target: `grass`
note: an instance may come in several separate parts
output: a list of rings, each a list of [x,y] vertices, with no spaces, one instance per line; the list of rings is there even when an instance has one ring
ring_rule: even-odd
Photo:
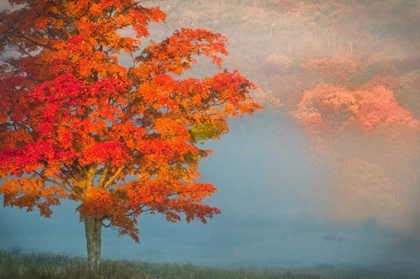
[[[279,278],[289,279],[342,278],[387,278],[382,276],[373,276],[371,273],[368,277],[356,275],[334,273],[330,271],[329,274],[313,274],[298,272],[282,272],[241,269],[230,270],[211,267],[196,266],[189,264],[180,265],[176,264],[161,264],[120,260],[102,260],[100,268],[95,274],[89,270],[85,258],[66,255],[61,255],[46,253],[23,253],[18,249],[14,248],[7,251],[0,251],[0,279],[25,279],[29,278],[36,279],[73,279],[118,279],[230,279],[253,279],[266,278],[270,279]],[[410,278],[408,277],[392,277],[395,278]]]

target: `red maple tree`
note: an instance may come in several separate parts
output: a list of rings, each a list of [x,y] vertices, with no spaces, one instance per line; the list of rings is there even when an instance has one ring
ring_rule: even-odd
[[[25,208],[29,211],[38,208],[42,216],[51,217],[51,206],[58,205],[63,198],[79,202],[77,210],[85,226],[89,266],[96,269],[100,263],[101,229],[103,225],[119,229],[121,235],[127,234],[139,243],[136,219],[143,212],[161,213],[170,221],[177,222],[184,215],[187,222],[198,219],[205,223],[207,218],[220,213],[219,209],[202,203],[217,190],[212,184],[196,182],[200,176],[198,162],[213,151],[199,148],[198,144],[209,139],[216,139],[228,132],[227,117],[249,114],[262,109],[249,95],[254,85],[237,71],[222,71],[210,77],[182,79],[179,75],[190,69],[197,56],[207,56],[220,67],[222,60],[221,55],[227,55],[225,44],[227,39],[220,34],[201,29],[180,29],[163,41],[143,46],[141,40],[149,35],[147,25],[151,21],[164,21],[165,15],[158,7],[148,8],[133,0],[67,0],[57,1],[9,0],[10,4],[18,6],[13,10],[0,12],[0,51],[2,55],[0,83],[0,174],[2,181],[0,192],[4,197],[4,205]],[[132,57],[132,65],[126,67],[118,62],[122,51]],[[136,36],[122,36],[130,29]]]

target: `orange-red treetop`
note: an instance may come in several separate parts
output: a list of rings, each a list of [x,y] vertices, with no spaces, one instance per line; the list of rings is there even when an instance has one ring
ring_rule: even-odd
[[[158,8],[146,8],[132,0],[62,0],[58,1],[36,0],[9,0],[11,4],[21,5],[16,11],[2,11],[0,25],[0,50],[2,54],[0,86],[0,174],[3,180],[0,190],[6,206],[26,207],[30,210],[37,206],[43,216],[49,217],[52,213],[50,206],[59,204],[59,199],[69,199],[81,202],[78,208],[81,220],[88,216],[109,220],[111,225],[138,241],[136,219],[144,211],[163,213],[169,221],[178,221],[182,212],[188,221],[198,218],[203,222],[219,213],[219,209],[203,204],[203,199],[217,190],[210,184],[197,182],[199,161],[212,151],[200,149],[197,144],[208,139],[217,139],[228,130],[226,117],[252,113],[262,109],[249,95],[253,84],[237,72],[224,71],[210,77],[181,79],[178,75],[191,68],[195,55],[205,55],[220,67],[222,54],[226,55],[226,37],[201,29],[181,29],[160,43],[152,43],[147,46],[141,45],[141,38],[148,36],[147,24],[151,21],[163,21],[166,15]],[[133,58],[133,63],[129,68],[119,64],[119,55],[122,50]],[[136,37],[124,36],[131,27]],[[123,180],[130,175],[130,181]]]
[[[329,84],[321,84],[310,91],[306,91],[302,99],[293,114],[297,118],[298,122],[305,126],[310,134],[318,145],[318,151],[326,152],[330,152],[334,147],[333,143],[340,139],[343,134],[350,129],[357,129],[362,132],[372,135],[385,134],[389,137],[395,135],[402,136],[408,133],[416,133],[420,131],[420,123],[410,111],[400,106],[396,101],[394,97],[393,92],[380,85],[375,86],[369,89],[352,91],[336,86]]]

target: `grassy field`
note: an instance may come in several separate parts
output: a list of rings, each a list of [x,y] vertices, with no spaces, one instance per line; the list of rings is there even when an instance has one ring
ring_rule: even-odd
[[[357,274],[345,272],[340,272],[333,269],[329,269],[322,271],[313,271],[309,273],[305,273],[302,271],[290,271],[286,272],[242,269],[232,269],[232,270],[209,267],[196,266],[189,264],[182,265],[172,264],[160,264],[141,262],[114,260],[103,260],[100,269],[97,273],[90,272],[86,264],[86,258],[63,255],[42,253],[35,254],[21,253],[19,249],[13,249],[6,251],[0,251],[0,279],[53,279],[57,278],[104,279],[196,279],[233,279],[239,278],[243,279],[272,278],[286,278],[290,279],[309,278],[313,279],[318,278],[419,278],[406,275],[383,276],[385,274]]]

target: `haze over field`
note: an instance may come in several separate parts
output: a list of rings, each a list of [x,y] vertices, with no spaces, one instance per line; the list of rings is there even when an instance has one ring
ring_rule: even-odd
[[[288,268],[310,267],[323,264],[365,266],[384,265],[398,269],[418,268],[420,260],[420,187],[419,183],[420,137],[420,1],[389,0],[385,1],[311,1],[273,0],[209,1],[170,0],[144,2],[148,6],[159,5],[167,15],[167,24],[153,24],[150,31],[152,40],[159,41],[181,27],[206,28],[229,37],[229,54],[223,67],[232,70],[236,68],[259,87],[253,95],[266,109],[252,117],[230,120],[230,133],[204,145],[215,150],[215,154],[201,164],[202,181],[213,183],[219,190],[207,203],[219,207],[222,213],[204,225],[200,223],[169,223],[160,215],[144,215],[139,218],[140,244],[136,244],[127,236],[117,238],[117,232],[105,228],[103,242],[103,257],[147,260],[163,262],[187,262],[203,264],[236,265]],[[75,204],[65,202],[55,209],[51,219],[40,218],[37,212],[28,213],[14,208],[0,208],[0,249],[21,246],[26,251],[46,251],[85,255],[84,227],[74,212]],[[215,67],[204,61],[189,73],[194,76],[211,74]],[[2,0],[0,8],[7,7]]]

